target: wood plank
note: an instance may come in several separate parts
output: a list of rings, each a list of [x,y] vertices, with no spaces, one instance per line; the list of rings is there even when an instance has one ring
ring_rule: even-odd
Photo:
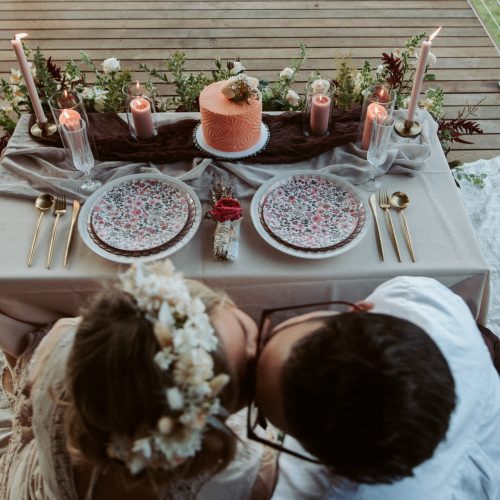
[[[450,152],[447,157],[448,161],[452,161],[457,160],[463,163],[469,163],[477,161],[479,159],[492,159],[500,156],[500,149],[480,150],[458,150]]]
[[[295,1],[257,1],[251,3],[252,9],[267,10],[272,9],[287,10],[308,10],[321,11],[328,10],[333,7],[337,10],[383,10],[432,9],[436,8],[436,1],[428,0],[405,2],[386,0],[382,2],[373,0],[354,2],[348,1],[337,1],[333,2],[319,1],[312,3],[308,1]],[[124,1],[120,2],[114,1],[98,1],[100,10],[156,11],[167,10],[194,10],[198,11],[213,10],[247,10],[249,6],[249,1],[215,1],[210,2],[204,1],[175,2],[169,1]],[[61,3],[52,1],[38,2],[24,1],[22,4],[23,10],[35,10],[40,11],[61,10]],[[465,9],[470,10],[466,1],[448,1],[445,6],[439,8],[448,10]],[[19,11],[19,2],[7,1],[0,4],[0,11]],[[64,2],[64,10],[84,10],[84,6],[93,2],[79,3]]]
[[[452,19],[457,18],[475,19],[475,14],[469,9],[451,10],[439,9],[429,10],[417,9],[413,10],[324,10],[319,12],[312,10],[288,10],[285,17],[282,10],[264,10],[260,11],[240,10],[209,10],[197,15],[193,14],[200,11],[178,11],[155,11],[154,18],[157,22],[166,19],[186,19],[199,17],[219,19],[260,19],[264,18],[287,19],[291,18],[300,19],[317,19],[319,13],[322,18],[343,18],[350,19],[371,18],[400,19],[405,20],[409,17],[413,19],[434,17],[434,25],[442,18]],[[126,11],[81,10],[77,11],[60,10],[56,11],[42,11],[35,13],[38,20],[132,20],[136,22],[142,19],[148,20],[152,17],[150,11]],[[2,20],[28,20],[33,18],[33,11],[3,11]]]

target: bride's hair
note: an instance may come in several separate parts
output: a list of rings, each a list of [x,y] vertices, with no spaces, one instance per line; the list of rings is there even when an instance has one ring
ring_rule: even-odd
[[[66,423],[68,438],[68,448],[75,462],[105,466],[114,464],[126,471],[124,463],[109,456],[109,445],[114,435],[126,436],[133,440],[144,430],[157,428],[159,419],[172,413],[165,397],[166,389],[175,385],[173,378],[160,369],[154,358],[161,348],[153,331],[153,325],[138,307],[135,298],[119,289],[103,291],[85,311],[77,331],[67,367],[68,386],[72,401],[66,412]],[[201,450],[176,467],[166,470],[161,467],[148,466],[136,476],[139,480],[145,474],[159,486],[173,480],[189,479],[202,474],[216,473],[226,467],[235,454],[236,437],[221,422],[221,426],[206,425],[203,433]],[[237,382],[233,366],[220,346],[208,354],[212,357],[214,377],[223,373],[229,375],[229,380],[218,396],[220,405],[231,414],[235,409],[238,391]],[[233,304],[225,294],[215,292],[198,282],[185,280],[191,296],[201,298],[209,318],[218,308]]]

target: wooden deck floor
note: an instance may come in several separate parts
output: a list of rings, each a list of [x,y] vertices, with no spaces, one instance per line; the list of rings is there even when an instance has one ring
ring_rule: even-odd
[[[188,58],[188,70],[211,69],[213,58],[232,59],[239,56],[250,74],[273,81],[277,74],[298,52],[299,42],[304,42],[308,49],[308,58],[298,80],[298,88],[302,88],[309,72],[317,68],[332,76],[336,66],[335,57],[348,51],[359,67],[365,58],[376,63],[383,52],[400,46],[406,38],[422,31],[429,32],[441,24],[444,28],[432,47],[439,60],[435,69],[439,85],[446,91],[446,114],[452,118],[463,105],[483,100],[476,117],[486,134],[474,137],[474,145],[456,145],[448,158],[471,161],[500,155],[500,55],[466,0],[360,0],[220,1],[216,0],[200,1],[179,0],[167,1],[142,0],[138,1],[68,0],[42,1],[0,0],[0,74],[5,74],[16,64],[9,40],[14,32],[29,31],[31,48],[38,45],[57,62],[79,57],[79,50],[86,50],[96,62],[108,57],[119,57],[123,67],[135,67],[140,60],[156,65],[174,50],[183,50]]]

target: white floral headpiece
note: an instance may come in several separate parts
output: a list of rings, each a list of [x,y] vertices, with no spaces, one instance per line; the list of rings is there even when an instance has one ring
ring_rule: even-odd
[[[203,303],[199,298],[192,298],[182,274],[177,273],[169,259],[162,262],[143,265],[133,265],[120,277],[122,289],[136,300],[139,309],[144,312],[146,319],[152,323],[155,336],[161,347],[154,359],[157,365],[173,379],[175,385],[165,389],[165,398],[169,409],[168,414],[160,418],[155,429],[140,429],[134,438],[121,435],[114,435],[108,447],[108,454],[125,462],[132,473],[137,473],[147,467],[170,469],[175,468],[197,453],[201,449],[204,430],[208,424],[220,428],[222,424],[216,417],[225,413],[217,396],[229,380],[228,374],[220,374],[214,378],[212,352],[217,349],[218,339],[210,322]]]

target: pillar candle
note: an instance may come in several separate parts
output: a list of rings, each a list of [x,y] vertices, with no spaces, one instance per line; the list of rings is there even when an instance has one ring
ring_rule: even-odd
[[[419,55],[419,60],[414,79],[411,96],[408,108],[407,119],[409,121],[414,121],[415,113],[417,107],[423,81],[425,75],[425,71],[430,50],[432,45],[432,41],[437,35],[441,29],[440,26],[433,34],[429,36],[428,40],[423,41],[421,47]]]
[[[147,99],[140,97],[136,97],[130,103],[130,108],[132,115],[136,136],[141,139],[147,139],[153,137],[154,133],[154,127],[150,103]]]
[[[313,95],[311,103],[310,126],[312,133],[318,135],[324,135],[328,130],[330,115],[330,108],[331,100],[328,96],[322,95]]]
[[[11,42],[15,52],[30,98],[36,117],[38,124],[44,124],[48,122],[43,110],[38,94],[31,72],[29,65],[22,46],[22,39],[29,35],[25,33],[15,34],[15,38]]]
[[[76,110],[68,109],[64,109],[60,115],[59,120],[60,124],[66,128],[67,130],[74,131],[78,130],[80,127],[80,122],[81,116]]]
[[[375,116],[379,116],[383,119],[387,118],[388,114],[387,110],[382,106],[375,102],[369,104],[367,108],[364,126],[362,139],[361,146],[363,150],[368,150],[370,144],[373,126],[373,123]]]

